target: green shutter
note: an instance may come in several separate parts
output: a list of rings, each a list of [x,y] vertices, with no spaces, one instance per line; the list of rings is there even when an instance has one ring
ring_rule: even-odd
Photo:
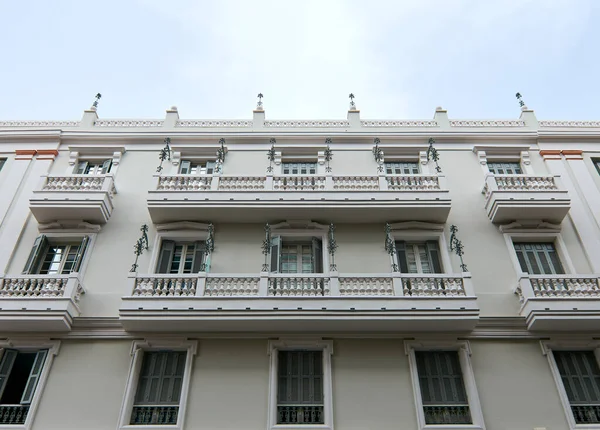
[[[281,248],[281,239],[278,235],[271,238],[270,261],[270,272],[275,273],[279,273],[280,269],[280,264],[281,258],[280,259]]]
[[[182,351],[172,351],[162,352],[145,352],[144,355],[134,403],[137,405],[175,405],[179,403],[181,393],[181,389],[185,368],[186,352]]]
[[[416,358],[423,405],[465,405],[468,403],[457,351],[415,351]]]
[[[73,265],[72,272],[79,272],[85,253],[86,250],[90,240],[89,236],[85,236],[82,240],[81,244],[78,249],[75,261]]]
[[[553,243],[541,243],[515,243],[514,248],[522,271],[531,274],[563,274],[564,271]]]
[[[110,172],[112,165],[112,159],[106,159],[102,164],[101,174],[106,174]]]
[[[395,243],[397,256],[398,260],[398,265],[401,273],[409,273],[407,257],[406,250],[406,241],[396,241]]]
[[[323,384],[322,351],[279,351],[278,356],[278,404],[283,405],[287,404],[296,405],[306,404],[307,405],[323,405]]]
[[[182,174],[189,174],[191,170],[191,162],[186,160],[182,160],[180,163],[180,169],[179,173]]]
[[[37,352],[22,396],[21,400],[21,404],[30,404],[33,398],[45,361],[47,354],[47,350],[43,350]]]
[[[75,174],[84,174],[88,171],[88,167],[89,163],[86,161],[80,161],[77,166],[76,171],[75,169]]]
[[[433,273],[442,273],[442,269],[440,261],[439,246],[437,241],[427,241],[426,244],[427,250],[430,266],[433,270]]]
[[[0,364],[0,399],[2,396],[9,376],[13,366],[16,358],[18,354],[18,351],[10,349],[4,349],[2,360]]]
[[[48,241],[46,235],[40,235],[35,240],[24,268],[23,270],[23,274],[35,274],[39,268],[40,263],[44,256],[44,255],[48,248]]]
[[[322,240],[314,237],[312,239],[312,264],[314,273],[323,273],[323,259],[322,244]]]
[[[197,241],[194,245],[195,246],[192,273],[199,273],[201,270],[204,257],[205,247],[205,242],[201,241]]]
[[[208,161],[206,164],[206,174],[213,174],[215,171],[216,163],[212,161]]]
[[[593,351],[554,351],[554,356],[561,379],[568,398],[571,405],[600,405],[600,370]]]
[[[174,253],[175,243],[174,241],[167,240],[163,240],[161,246],[161,250],[159,254],[159,260],[157,266],[157,273],[165,274],[170,272],[170,267]]]

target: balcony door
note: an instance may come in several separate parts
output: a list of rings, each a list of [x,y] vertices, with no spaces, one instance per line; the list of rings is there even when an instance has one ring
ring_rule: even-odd
[[[306,273],[304,274],[317,273],[323,273],[323,263],[322,240],[317,238],[288,239],[277,236],[272,238],[271,249],[271,273],[293,274]]]

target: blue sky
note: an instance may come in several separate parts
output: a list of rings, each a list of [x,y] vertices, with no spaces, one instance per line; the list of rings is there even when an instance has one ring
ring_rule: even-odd
[[[96,1],[0,0],[0,39],[2,43],[0,69],[0,119],[78,119],[98,91],[103,94],[98,111],[101,118],[162,118],[167,107],[177,105],[182,118],[251,118],[258,91],[263,93],[267,119],[345,118],[349,92],[353,92],[362,117],[376,119],[431,118],[437,105],[447,109],[451,118],[517,118],[520,111],[514,95],[518,90],[539,119],[600,119],[600,90],[598,74],[600,67],[600,0],[369,0],[251,0],[108,0]]]

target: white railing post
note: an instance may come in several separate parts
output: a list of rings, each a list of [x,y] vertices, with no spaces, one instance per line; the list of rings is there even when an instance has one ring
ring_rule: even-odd
[[[402,276],[400,272],[392,272],[392,283],[394,292],[394,296],[399,297],[403,296],[403,287]]]
[[[109,193],[112,191],[113,183],[114,178],[112,174],[106,174],[104,177],[101,189],[103,191]]]
[[[160,181],[161,175],[159,174],[155,174],[154,176],[153,174],[154,181],[153,179],[154,184],[153,189],[155,191],[159,190]]]
[[[272,172],[268,172],[266,175],[266,179],[265,183],[264,188],[266,191],[272,191],[273,189],[273,182],[274,184],[273,178],[273,174]]]
[[[260,272],[260,276],[259,287],[258,293],[259,297],[267,297],[268,293],[269,272]]]
[[[520,290],[520,295],[522,300],[524,301],[527,299],[535,297],[535,293],[534,293],[530,278],[528,273],[521,273],[518,279],[518,283],[519,283],[518,287]]]
[[[196,288],[196,297],[200,297],[204,296],[206,287],[207,276],[207,272],[199,272],[198,275],[197,283]]]
[[[471,273],[469,272],[463,272],[462,274],[464,294],[468,297],[473,297],[476,295],[475,294],[472,282]]]
[[[214,191],[216,191],[219,189],[220,177],[222,175],[218,174],[213,174],[212,178],[211,179],[211,184],[210,189]]]
[[[333,271],[329,274],[330,278],[330,282],[329,286],[330,296],[335,297],[336,297],[340,296],[339,283],[339,272],[335,271]]]
[[[552,175],[553,177],[554,183],[557,189],[561,191],[566,189],[563,184],[561,176],[561,175],[556,174],[558,175]]]
[[[44,190],[48,180],[48,175],[42,175],[40,178],[38,185],[39,186],[35,189],[40,191]]]
[[[325,190],[328,191],[333,191],[334,187],[333,176],[331,172],[327,172],[325,178]]]
[[[134,294],[136,287],[137,272],[129,272],[127,278],[127,283],[129,287],[129,293],[130,295],[134,295]]]
[[[380,172],[378,176],[379,187],[379,191],[388,191],[389,187],[388,186],[388,181],[386,175],[382,172]]]
[[[78,273],[70,273],[67,278],[66,283],[64,287],[64,297],[70,298],[74,298],[79,284],[79,278]]]
[[[448,189],[446,176],[443,174],[439,173],[436,175],[438,179],[439,189],[443,190],[447,190]]]

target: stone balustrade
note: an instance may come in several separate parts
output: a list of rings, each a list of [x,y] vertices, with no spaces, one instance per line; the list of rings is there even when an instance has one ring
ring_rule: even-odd
[[[578,275],[525,275],[520,278],[519,284],[515,291],[519,296],[522,302],[528,297],[545,298],[566,298],[570,297],[577,298],[600,298],[600,279],[598,276]]]
[[[40,191],[71,191],[75,192],[82,191],[102,191],[105,187],[105,185],[112,185],[112,175],[77,175],[62,176],[46,176]]]
[[[341,274],[334,272],[327,274],[281,274],[275,273],[243,274],[215,274],[202,272],[198,274],[177,275],[163,274],[140,275],[132,274],[134,281],[132,296],[147,297],[234,297],[246,296],[263,297],[324,297],[364,296],[377,297],[389,296],[404,297],[443,297],[474,296],[470,282],[470,274],[465,273],[457,275],[439,274],[430,274],[426,275],[393,273],[383,274]]]
[[[404,191],[408,192],[431,191],[438,191],[442,189],[440,182],[444,175],[396,175],[362,176],[338,175],[274,175],[268,174],[264,176],[235,176],[215,174],[213,175],[156,175],[157,181],[156,191],[178,192],[183,191],[222,191],[226,192],[237,191],[304,191],[308,192],[319,191],[334,191],[338,192],[355,191]]]
[[[83,291],[83,288],[76,275],[32,275],[6,276],[0,279],[0,300],[3,298],[39,298],[68,297],[78,302]]]
[[[543,191],[547,190],[550,191],[558,189],[555,180],[553,176],[540,176],[518,175],[494,175],[493,177],[496,183],[498,191]]]

